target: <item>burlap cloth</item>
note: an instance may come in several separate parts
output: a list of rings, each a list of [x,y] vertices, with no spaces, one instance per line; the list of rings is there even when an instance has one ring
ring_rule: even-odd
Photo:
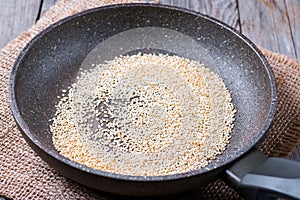
[[[4,48],[0,54],[0,93],[1,97],[0,110],[0,196],[15,199],[121,199],[122,197],[95,191],[88,189],[60,175],[52,169],[33,152],[22,137],[15,124],[9,106],[7,86],[10,70],[18,54],[30,39],[46,27],[58,20],[86,9],[110,3],[133,2],[129,0],[59,0],[32,28],[11,42]],[[300,64],[297,60],[288,58],[282,55],[274,53],[264,49],[261,49],[274,70],[277,82],[279,102],[277,111],[274,122],[269,131],[269,135],[260,147],[262,151],[271,156],[286,156],[299,144],[300,138]],[[191,192],[188,194],[182,194],[171,198],[182,199],[197,199],[201,198],[208,199],[235,199],[239,198],[238,194],[223,182],[219,180],[199,190]]]

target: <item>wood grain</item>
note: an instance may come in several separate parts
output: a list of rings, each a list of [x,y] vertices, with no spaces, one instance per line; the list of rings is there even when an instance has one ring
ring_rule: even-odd
[[[286,8],[285,1],[281,0],[252,0],[250,1],[238,0],[238,5],[240,20],[241,29],[242,33],[251,39],[254,43],[270,50],[284,54],[292,57],[296,57],[291,30],[290,31],[289,19]]]
[[[300,59],[300,1],[298,0],[285,0],[289,22],[290,27],[292,35],[294,48],[295,50],[296,58]]]
[[[239,24],[238,21],[238,13],[236,0],[220,0],[216,1],[206,0],[199,1],[195,0],[188,0],[184,1],[180,0],[160,0],[159,3],[167,5],[171,5],[185,8],[193,10],[210,16],[220,20],[233,27],[238,30],[240,30]]]
[[[205,0],[200,1],[194,0],[188,0],[184,1],[180,0],[160,0],[160,4],[172,5],[194,10],[218,19],[228,24],[241,32],[252,40],[256,44],[273,51],[278,52],[294,57],[298,57],[300,53],[300,1],[290,0],[283,1],[281,0],[258,0],[252,1],[236,0],[228,0],[230,1],[222,0],[215,1]],[[290,157],[292,159],[300,161],[300,144]]]
[[[206,14],[206,8],[205,1],[185,0],[187,1],[177,0],[159,0],[159,2],[160,4],[169,5],[180,7],[193,10],[201,13]]]
[[[0,17],[0,34],[1,38],[0,43],[0,49],[6,45],[9,41],[18,36],[21,32],[25,31],[31,27],[36,21],[38,16],[40,4],[40,0],[1,0]]]
[[[239,0],[217,0],[213,1],[209,0],[160,0],[161,4],[173,5],[191,9],[216,18],[226,23],[239,30],[257,44],[265,48],[291,56],[300,59],[300,0],[253,0],[249,1]],[[18,36],[21,32],[25,31],[35,23],[39,16],[43,16],[44,14],[57,0],[0,0],[0,49],[6,45],[10,40]],[[293,159],[300,161],[300,145],[290,157]]]
[[[53,6],[57,0],[43,0],[42,3],[40,14],[41,18],[45,13],[45,12],[49,10],[51,6]]]
[[[206,9],[206,14],[220,20],[220,21],[224,22],[229,25],[236,29],[236,30],[240,30],[240,26],[239,25],[237,3],[235,0],[223,0],[215,1],[207,0],[205,1]]]

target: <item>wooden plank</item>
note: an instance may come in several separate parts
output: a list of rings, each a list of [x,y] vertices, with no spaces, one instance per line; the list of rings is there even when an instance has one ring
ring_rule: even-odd
[[[286,0],[286,5],[283,5],[283,1],[263,1],[257,2],[255,6],[253,1],[243,1],[239,0],[238,6],[241,17],[241,24],[243,33],[247,35],[255,42],[260,45],[271,50],[280,52],[288,55],[300,57],[300,50],[300,16],[300,1]],[[4,46],[12,39],[19,35],[21,32],[26,30],[34,24],[39,15],[40,5],[41,2],[36,0],[17,0],[13,1],[9,0],[1,0],[0,25],[0,49]],[[190,0],[185,1],[179,0],[159,0],[163,4],[179,6],[197,11],[214,17],[238,29],[238,15],[235,1],[214,1],[204,0],[206,1]],[[54,4],[56,0],[44,0],[41,10],[40,17]],[[297,150],[290,157],[300,161],[300,145]],[[255,26],[257,22],[261,26]],[[292,49],[295,48],[294,52],[288,49]],[[248,8],[252,12],[247,12]],[[284,31],[279,31],[280,29],[284,29]],[[286,28],[288,25],[290,29]]]
[[[239,22],[238,17],[238,9],[236,0],[221,0],[217,1],[205,0],[206,10],[206,14],[215,18],[231,26],[237,30],[240,30]]]
[[[201,1],[195,0],[189,0],[185,1],[179,0],[160,0],[160,3],[170,5],[179,6],[197,11],[214,17],[232,26],[238,30],[241,28],[242,33],[247,36],[257,44],[274,51],[280,52],[292,56],[300,56],[300,11],[300,1],[290,0],[286,0],[286,6],[283,1],[279,0],[281,2],[267,0],[263,1],[247,1],[239,0],[237,5],[236,1],[213,1],[205,0]],[[300,144],[290,157],[291,159],[300,161]],[[240,19],[241,25],[239,22]]]
[[[298,0],[285,0],[287,10],[287,14],[289,19],[289,23],[292,35],[293,42],[295,50],[296,57],[299,59],[300,59],[300,1]],[[300,151],[300,148],[299,149]]]
[[[206,8],[205,1],[189,0],[184,1],[180,0],[159,0],[159,3],[162,4],[175,6],[184,8],[193,10],[205,14],[207,13]]]
[[[216,1],[206,0],[198,1],[200,0],[188,0],[184,1],[180,0],[160,0],[159,2],[162,4],[177,6],[193,10],[210,16],[220,20],[233,27],[238,30],[240,30],[239,24],[238,21],[238,13],[236,0],[220,0]]]
[[[30,28],[36,21],[39,11],[41,0],[13,0],[15,1],[7,0],[1,0],[0,24],[0,49],[6,45],[9,41],[18,36],[22,32]]]
[[[41,9],[40,14],[41,18],[45,13],[45,12],[49,10],[51,6],[53,6],[57,0],[43,0]]]
[[[296,56],[291,32],[290,30],[289,19],[287,15],[287,11],[284,0],[278,0],[250,1],[238,0],[238,4],[240,19],[241,29],[242,33],[251,39],[254,43],[270,50],[284,54],[292,57]]]

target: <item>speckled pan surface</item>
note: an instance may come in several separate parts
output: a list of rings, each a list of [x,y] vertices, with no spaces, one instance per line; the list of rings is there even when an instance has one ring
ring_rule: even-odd
[[[205,184],[218,176],[228,164],[242,155],[254,146],[263,137],[271,122],[276,109],[276,91],[273,73],[262,55],[250,41],[222,23],[206,16],[186,10],[165,6],[149,4],[129,4],[103,7],[83,12],[58,22],[42,32],[30,42],[20,55],[12,70],[9,85],[9,93],[12,111],[17,122],[26,140],[39,155],[51,166],[62,174],[90,187],[113,193],[136,195],[152,195],[172,193],[181,191]],[[53,147],[49,130],[49,119],[53,117],[55,111],[54,106],[58,101],[57,96],[61,94],[61,90],[66,88],[73,83],[81,66],[89,66],[91,61],[97,63],[121,55],[141,52],[168,53],[199,61],[221,76],[232,93],[233,101],[237,110],[235,126],[229,146],[216,162],[203,169],[182,174],[156,177],[147,177],[125,176],[98,171],[73,162],[59,155]]]

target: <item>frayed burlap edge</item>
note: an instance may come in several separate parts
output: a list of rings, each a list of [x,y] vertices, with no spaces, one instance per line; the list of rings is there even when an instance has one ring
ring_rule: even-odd
[[[41,20],[28,31],[22,33],[19,37],[12,41],[4,48],[0,54],[0,76],[1,80],[0,85],[1,88],[0,93],[2,100],[0,104],[0,149],[2,153],[0,156],[1,161],[0,166],[0,195],[15,199],[117,199],[121,198],[107,194],[97,193],[79,185],[59,175],[37,156],[25,142],[17,129],[10,112],[7,94],[7,85],[10,69],[19,53],[32,38],[41,31],[58,20],[81,11],[110,3],[122,3],[133,2],[129,0],[118,1],[104,0],[100,1],[96,0],[87,0],[83,1],[77,0],[59,0],[44,16]],[[270,63],[274,71],[276,78],[278,90],[278,110],[275,117],[274,122],[269,131],[269,135],[259,149],[272,156],[287,156],[295,147],[299,142],[300,135],[299,131],[300,127],[299,112],[299,76],[299,61],[280,55],[261,48],[262,52]],[[235,199],[239,198],[238,194],[223,182],[219,180],[210,184],[206,187],[192,194],[181,195],[175,199],[197,199],[200,197],[207,199]]]
[[[278,100],[278,104],[277,111],[274,118],[273,122],[268,132],[268,137],[264,141],[260,147],[260,150],[264,152],[270,156],[281,156],[285,157],[289,155],[296,147],[300,141],[300,63],[297,59],[290,58],[281,54],[272,52],[266,49],[260,48],[260,49],[270,64],[274,72],[276,80]]]

